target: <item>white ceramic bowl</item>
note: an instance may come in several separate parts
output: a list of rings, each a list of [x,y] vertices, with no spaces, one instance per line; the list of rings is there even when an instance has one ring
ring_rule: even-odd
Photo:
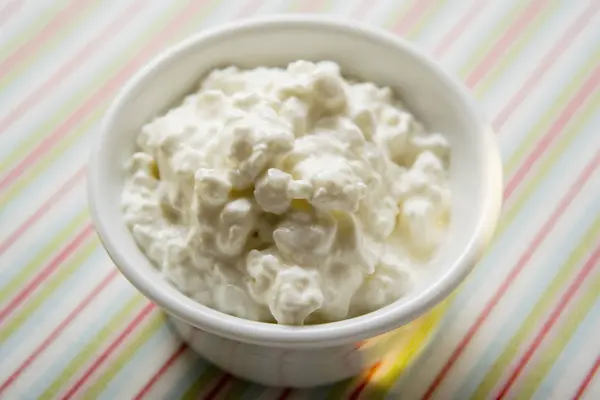
[[[365,346],[370,352],[358,352],[356,343],[389,332],[418,318],[444,299],[456,288],[477,262],[494,229],[500,210],[502,181],[499,155],[491,129],[461,84],[440,69],[436,63],[405,41],[388,33],[350,22],[311,17],[283,16],[235,23],[202,32],[163,52],[135,75],[120,92],[106,113],[99,135],[94,143],[89,170],[89,201],[95,226],[107,252],[121,271],[137,289],[175,318],[175,327],[194,348],[211,361],[236,375],[271,385],[306,386],[327,383],[353,375],[381,358],[390,349],[389,345]],[[227,315],[199,304],[180,293],[164,279],[137,247],[123,220],[120,201],[125,175],[123,165],[133,152],[139,128],[153,117],[166,111],[192,90],[203,75],[213,68],[233,64],[241,67],[280,66],[299,59],[310,60],[332,60],[340,64],[343,74],[396,89],[409,108],[430,130],[445,133],[451,142],[451,185],[453,201],[451,223],[448,239],[429,266],[432,278],[418,287],[411,295],[370,314],[339,322],[311,326],[295,327],[255,322]]]

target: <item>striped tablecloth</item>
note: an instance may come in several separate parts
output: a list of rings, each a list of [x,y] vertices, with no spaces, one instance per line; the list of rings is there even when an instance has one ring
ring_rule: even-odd
[[[518,398],[565,399],[576,397],[600,398],[600,379],[596,374],[600,359],[600,0],[399,1],[395,0],[200,0],[196,1],[0,0],[0,399],[60,398],[149,399],[200,398],[253,399],[393,398],[418,399]],[[200,29],[253,15],[291,12],[332,14],[368,22],[407,37],[432,54],[472,89],[497,131],[505,168],[505,207],[497,235],[482,262],[454,298],[438,338],[408,373],[396,377],[392,360],[361,377],[329,387],[303,391],[270,389],[234,379],[208,364],[182,345],[165,323],[165,317],[122,278],[104,252],[91,227],[85,198],[85,168],[91,136],[113,95],[134,72],[161,49]]]

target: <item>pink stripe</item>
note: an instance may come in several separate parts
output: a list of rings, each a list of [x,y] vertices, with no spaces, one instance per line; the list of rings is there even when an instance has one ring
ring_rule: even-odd
[[[435,49],[434,53],[437,57],[441,57],[459,37],[463,34],[467,27],[486,6],[489,0],[476,0],[462,17],[444,37]]]
[[[323,3],[327,0],[305,0],[301,2],[301,6],[298,8],[297,12],[308,13],[313,13],[321,8],[322,3]]]
[[[48,266],[42,274],[34,278],[34,282],[27,287],[19,296],[21,299],[20,301],[24,300],[25,297],[27,297],[30,287],[32,291],[44,278],[44,272],[48,275],[57,267],[55,266],[49,270]],[[194,7],[191,11],[187,8],[181,11],[178,17],[185,16],[189,12],[197,9]],[[179,22],[177,17],[171,24]],[[91,230],[91,226],[87,227]],[[195,5],[196,6],[200,3],[196,3]]]
[[[422,399],[427,399],[431,398],[436,390],[444,379],[470,342],[485,322],[500,300],[543,242],[553,229],[572,201],[576,197],[600,163],[600,152],[598,152],[592,161],[588,164],[584,170],[562,199],[557,207],[536,235],[525,252],[521,257],[497,290],[492,298],[487,304],[467,333],[462,339],[431,384]]]
[[[72,398],[88,379],[108,358],[120,345],[150,313],[155,307],[153,303],[148,303],[118,336],[98,357],[84,373],[67,392],[62,398],[63,400]]]
[[[493,125],[497,131],[503,126],[514,111],[523,101],[526,97],[538,84],[547,72],[562,55],[573,41],[588,24],[600,7],[600,2],[594,1],[585,9],[565,32],[548,53],[546,53],[542,60],[524,84],[497,116],[493,122]]]
[[[600,81],[600,63],[595,69],[593,73],[575,95],[564,109],[545,135],[537,144],[535,148],[525,161],[521,165],[506,186],[504,196],[505,200],[511,196],[518,185],[524,178],[535,163],[551,144],[556,137],[561,133],[567,124],[589,96],[594,93]]]
[[[488,315],[500,299],[524,266],[524,264],[518,266],[513,277],[511,274],[504,283],[508,286],[500,290],[488,305],[490,309],[483,312],[474,325],[461,342],[432,384],[424,398],[429,398],[447,374],[472,338],[487,318]],[[556,134],[555,131],[560,132],[568,120],[574,113],[581,104],[575,103],[576,98],[580,97],[582,103],[589,93],[583,96],[581,94],[585,92],[591,92],[594,88],[589,86],[589,79],[582,87],[562,113],[561,116],[568,115],[567,119],[563,124],[560,116],[557,121],[544,136],[540,143],[547,141],[547,137]],[[529,168],[522,173],[517,173],[507,186],[504,196],[505,200],[509,198],[513,191],[523,180]],[[533,165],[550,143],[547,143],[540,152],[535,150],[528,156],[522,165]],[[570,112],[566,112],[572,104],[577,105]],[[527,259],[533,254],[533,250]],[[546,232],[544,236],[550,232]]]
[[[539,332],[526,352],[519,360],[515,368],[504,385],[499,392],[496,399],[501,399],[505,397],[522,371],[526,366],[547,335],[550,331],[581,286],[586,278],[590,273],[597,266],[600,259],[600,244],[592,254],[574,280],[560,299],[558,303],[546,321],[542,326]]]
[[[204,400],[210,400],[214,399],[230,380],[232,376],[228,374],[224,374],[220,379],[212,390],[205,396]]]
[[[448,48],[455,42],[456,38],[460,36],[461,32],[466,29],[467,25],[471,23],[474,17],[467,17],[465,16],[446,34],[444,39],[450,35],[454,35],[454,38],[447,40],[448,44],[446,45]],[[364,388],[369,382],[370,378],[368,377],[358,386]],[[362,342],[355,346],[358,350],[364,343]],[[375,367],[377,370],[378,366]],[[442,41],[440,45],[444,42]],[[469,14],[469,11],[466,12]]]
[[[81,167],[76,173],[60,186],[58,190],[50,196],[42,206],[38,209],[20,226],[12,233],[8,237],[4,242],[0,243],[0,256],[11,246],[33,225],[65,195],[81,181],[85,175],[85,168]]]
[[[22,8],[23,2],[22,0],[15,0],[5,5],[0,12],[0,26],[4,25],[12,16]]]
[[[138,324],[142,322],[143,318],[140,318],[142,319],[134,320],[130,326],[131,330],[135,329],[135,328]],[[167,371],[171,363],[168,362],[167,365],[163,366],[163,371],[154,379],[158,380],[161,374]],[[251,11],[251,7],[249,7],[238,15],[241,17],[246,13]],[[172,359],[173,363],[179,355],[177,351],[176,354],[172,355],[171,359]],[[78,390],[79,387],[83,382],[88,377],[84,377],[80,385],[74,388],[74,389],[73,393]],[[253,6],[254,5],[258,5],[257,2],[251,2]],[[151,382],[148,388],[154,384],[154,382]],[[125,336],[129,334],[125,332],[124,332]],[[75,176],[74,175],[71,179],[71,180],[75,178]],[[67,396],[71,395],[68,392]],[[83,168],[80,170],[83,171]],[[91,373],[87,375],[89,376]],[[65,185],[62,186],[66,186],[66,183]],[[38,355],[34,356],[35,357]]]
[[[68,315],[25,360],[9,377],[0,387],[0,394],[5,390],[37,359],[60,335],[83,310],[101,293],[118,274],[118,270],[114,269],[85,297],[86,298],[75,307]]]
[[[180,348],[178,348],[168,359],[164,365],[160,368],[158,373],[151,378],[137,395],[135,399],[142,398],[146,394],[160,377],[162,375],[167,372],[171,365],[173,365],[175,360],[179,357],[180,353]],[[249,2],[247,7],[240,12],[235,18],[242,18],[246,16],[255,12],[264,1],[261,0],[257,2]],[[364,2],[363,4],[370,4],[373,2]]]
[[[180,347],[169,357],[163,366],[159,370],[146,384],[142,389],[136,396],[136,399],[143,397],[160,378],[163,374],[167,372],[170,367],[177,359],[183,352]],[[244,9],[233,18],[236,19],[243,18],[247,16],[255,13],[260,7],[263,3],[263,0],[253,1],[249,1]],[[186,347],[182,345],[184,348]]]
[[[422,0],[414,2],[412,7],[407,12],[396,24],[392,29],[393,32],[399,35],[404,35],[417,23],[424,12],[434,4],[431,0]]]
[[[135,397],[136,400],[140,400],[149,393],[154,384],[159,381],[159,380],[177,360],[185,351],[188,347],[183,342],[176,350],[159,369],[151,378],[142,388]]]
[[[279,400],[284,400],[289,397],[289,396],[292,392],[292,390],[293,389],[287,388],[283,390],[278,399]]]
[[[248,0],[247,2],[234,17],[234,19],[236,19],[243,18],[255,13],[264,3],[264,0]]]
[[[537,15],[547,2],[546,0],[538,0],[531,3],[510,28],[506,31],[502,37],[492,48],[486,57],[484,61],[477,66],[466,79],[467,86],[472,87],[476,86],[486,75],[510,47],[513,42],[517,39],[523,30]]]
[[[56,88],[64,79],[72,74],[78,67],[82,65],[82,60],[88,60],[97,50],[111,39],[124,28],[134,15],[150,3],[138,0],[129,4],[120,15],[107,26],[96,36],[92,39],[76,54],[47,80],[45,81],[43,85],[32,92],[28,97],[9,112],[0,122],[0,134],[8,131],[7,128],[49,95],[54,92]]]
[[[359,385],[350,395],[348,398],[350,400],[355,400],[359,399],[362,392],[371,380],[379,368],[382,364],[380,361],[372,366],[364,379]]]
[[[368,13],[372,10],[376,3],[376,1],[368,0],[362,0],[358,7],[351,13],[351,18],[353,19],[364,20]]]
[[[156,40],[150,40],[148,44],[114,76],[77,109],[57,128],[51,133],[30,153],[0,181],[0,190],[4,189],[18,178],[26,169],[30,167],[72,130],[101,103],[109,99],[115,91],[119,89],[128,78],[134,73],[155,53],[170,39],[187,20],[196,14],[197,9],[201,8],[205,1],[195,1],[190,3],[175,19],[171,21],[167,27],[161,31]]]
[[[34,290],[64,262],[85,240],[93,231],[92,225],[87,225],[76,237],[55,256],[45,268],[33,278],[5,308],[0,313],[0,323],[16,309]]]
[[[90,0],[73,0],[70,4],[60,11],[37,35],[22,46],[9,56],[0,62],[0,79],[5,76],[21,62],[25,59],[40,51],[40,49],[56,32],[75,19],[79,13],[89,5]]]
[[[582,398],[585,392],[589,385],[592,381],[596,373],[600,367],[600,356],[598,356],[595,362],[584,378],[573,397],[573,400],[578,400]]]

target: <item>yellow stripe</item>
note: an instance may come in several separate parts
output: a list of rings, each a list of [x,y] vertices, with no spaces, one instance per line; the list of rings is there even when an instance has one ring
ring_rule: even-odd
[[[152,35],[168,24],[179,9],[181,5],[176,3],[177,7],[173,7],[158,17],[157,21],[153,21],[149,24],[150,28],[138,37],[137,41],[129,48],[124,51],[113,59],[121,61],[109,64],[106,68],[102,70],[102,74],[94,76],[93,84],[83,84],[83,89],[68,100],[59,111],[52,115],[50,119],[44,122],[33,132],[27,135],[26,139],[4,159],[0,163],[0,171],[5,172],[24,158],[33,147],[41,142],[42,138],[47,137],[49,132],[53,131],[59,126],[64,123],[66,118],[72,115],[73,111],[77,109],[94,95],[102,85],[106,83],[115,75],[121,71],[130,60],[134,58],[138,51],[147,44]]]
[[[550,156],[546,158],[538,173],[532,181],[527,187],[525,191],[528,195],[538,186],[542,179],[548,172],[551,166],[565,150],[570,142],[577,136],[573,134],[571,135],[565,135],[560,145],[554,147],[554,151]],[[502,218],[501,226],[497,231],[497,237],[501,234],[503,230],[511,224],[518,213],[525,203],[528,197],[524,196],[520,196],[519,201],[511,209],[511,215],[506,218]],[[579,132],[581,127],[591,115],[586,114],[580,121],[575,130]],[[458,291],[449,297],[449,301],[452,302],[455,298]],[[505,228],[501,228],[503,224]]]
[[[544,160],[538,169],[536,175],[532,178],[516,200],[500,220],[500,224],[496,230],[495,237],[500,237],[508,227],[512,225],[517,216],[529,199],[531,195],[548,174],[552,166],[558,159],[582,130],[583,126],[593,114],[598,105],[598,100],[594,96],[594,101],[590,102],[585,113],[579,113],[569,121],[569,125],[576,123],[570,130],[568,124],[565,129],[573,133],[563,135],[561,141],[553,147],[552,152],[545,156]],[[568,87],[564,89],[563,95],[554,103],[544,117],[541,118],[536,126],[537,132],[546,127],[544,123],[548,114],[553,110],[555,115],[570,97],[565,95],[565,93],[573,94],[578,86],[574,83],[582,83],[584,75],[583,72],[591,69],[590,66],[593,65],[594,56],[588,62],[587,66],[582,68],[573,82]],[[453,304],[457,296],[463,291],[460,287],[459,289],[451,294],[448,299],[449,303]],[[475,274],[470,274],[466,279],[466,281],[472,280]]]
[[[557,2],[551,2],[551,6],[544,8],[543,12],[537,15],[535,19],[527,27],[521,34],[517,42],[510,47],[508,52],[504,54],[482,80],[479,81],[474,89],[475,96],[480,98],[490,90],[497,82],[509,66],[514,65],[516,58],[521,55],[522,51],[535,35],[539,32],[540,28],[546,25],[550,17],[554,16],[561,3]]]
[[[83,398],[90,399],[94,399],[98,398],[106,387],[112,380],[133,357],[136,352],[145,344],[147,340],[151,337],[161,328],[165,326],[166,317],[164,313],[158,311],[154,312],[150,320],[137,334],[132,340],[124,344],[123,349],[112,363],[104,368],[104,372],[101,376],[94,380],[94,384],[84,393]]]
[[[526,7],[530,3],[523,1],[516,1],[514,6],[509,11],[504,14],[502,18],[486,36],[481,43],[477,45],[477,50],[472,54],[459,71],[459,75],[463,77],[468,76],[470,72],[484,60],[488,55],[489,51],[493,46],[507,30],[517,17]]]
[[[506,211],[501,219],[496,232],[497,237],[502,235],[506,229],[510,226],[524,205],[532,195],[534,191],[540,183],[550,172],[552,167],[569,147],[573,141],[577,138],[591,118],[595,116],[600,105],[600,92],[596,92],[593,98],[588,100],[582,112],[581,108],[578,113],[574,115],[564,128],[564,132],[557,143],[548,151],[544,155],[535,175],[531,179],[519,194],[512,206]]]
[[[371,379],[371,384],[366,387],[362,394],[362,398],[369,399],[378,400],[386,398],[389,391],[400,376],[422,352],[430,341],[436,330],[444,314],[448,307],[449,302],[445,300],[428,313],[413,323],[417,323],[407,343],[402,348],[397,357],[390,363],[392,367],[385,371],[383,370]]]
[[[53,31],[51,38],[44,38],[45,40],[43,47],[39,48],[35,52],[24,59],[20,59],[9,72],[9,73],[0,78],[0,92],[13,82],[29,68],[32,66],[33,62],[46,55],[51,51],[55,50],[57,46],[63,43],[65,39],[69,37],[74,31],[82,25],[88,22],[89,17],[92,16],[101,5],[106,4],[99,1],[95,1],[83,9],[75,10],[73,17],[75,21],[62,25],[60,29]]]
[[[506,227],[512,223],[516,215],[520,210],[529,196],[537,186],[550,169],[550,168],[577,135],[564,135],[560,144],[554,147],[554,150],[550,156],[546,158],[534,180],[528,186],[518,202],[511,208],[511,213],[510,217],[502,219],[502,224]],[[579,132],[583,124],[593,115],[592,112],[587,112],[579,121],[576,127],[570,131]],[[553,105],[548,113],[552,112],[556,108],[562,107],[565,100],[562,96],[558,102]],[[573,92],[576,90],[567,90],[572,87],[579,87],[573,83],[564,92]],[[542,19],[544,20],[548,18],[551,10],[547,11]],[[543,128],[543,124],[538,124],[537,129]],[[497,232],[498,237],[501,233],[500,227]],[[534,28],[530,28],[529,33],[534,32]],[[513,53],[521,50],[518,48],[513,50]],[[452,301],[455,296],[453,294],[449,300]],[[595,109],[595,106],[588,109]],[[523,41],[528,40],[526,37]],[[539,120],[544,122],[544,119]]]
[[[22,46],[29,41],[51,21],[66,7],[69,1],[67,0],[58,0],[53,3],[53,5],[44,10],[36,20],[25,28],[26,29],[14,36],[6,43],[0,46],[0,60],[5,60],[12,54],[16,52],[18,48]]]
[[[233,383],[229,390],[225,395],[224,400],[237,400],[242,398],[245,391],[250,387],[250,383],[244,380],[240,380],[236,379]]]
[[[335,384],[331,387],[325,400],[337,400],[345,397],[351,387],[356,387],[362,380],[366,379],[367,372],[365,371],[358,376],[353,378],[348,379]]]
[[[505,163],[504,171],[506,175],[510,175],[518,166],[526,154],[530,152],[542,134],[548,129],[565,106],[579,89],[584,81],[587,79],[600,58],[600,47],[598,47],[594,53],[581,68],[577,71],[568,85],[564,87],[550,107],[538,121],[529,131],[527,135],[521,142],[519,147],[510,157]]]
[[[95,337],[86,347],[83,351],[78,354],[77,356],[61,374],[42,395],[42,397],[53,397],[60,389],[81,367],[92,356],[95,349],[99,348],[104,341],[108,338],[108,333],[117,330],[120,323],[128,316],[138,303],[145,299],[140,296],[136,296],[125,309],[111,320]],[[184,25],[184,28],[193,28],[198,19],[202,18],[206,15],[204,14],[198,16],[193,20]],[[207,11],[212,11],[219,2],[213,2]]]
[[[513,8],[505,18],[500,23],[487,39],[480,49],[485,49],[486,51],[489,47],[488,43],[494,40],[494,37],[504,33],[505,28],[500,29],[497,27],[507,25],[514,19],[513,15],[519,12],[523,7],[519,4],[518,6]],[[347,392],[350,387],[354,387],[362,381],[362,378],[357,378],[349,382],[343,382],[334,386],[327,399],[333,400],[335,397]],[[448,303],[453,301],[458,291],[455,291],[448,299]],[[474,64],[475,57],[472,57],[470,62]],[[402,360],[398,360],[400,365]],[[402,354],[399,358],[403,358]],[[401,371],[397,372],[401,374]]]
[[[560,325],[559,329],[551,343],[544,347],[542,351],[538,353],[539,360],[533,368],[528,368],[529,373],[525,377],[516,398],[531,398],[574,335],[580,325],[597,301],[600,295],[600,274],[596,272],[596,277],[587,279],[593,279],[588,289],[568,313],[566,313],[564,322]]]
[[[410,31],[406,36],[409,39],[413,40],[417,40],[423,33],[424,29],[429,29],[433,26],[428,25],[432,17],[438,14],[441,8],[448,5],[448,0],[436,0],[433,6],[430,6],[426,11],[413,26]]]
[[[60,246],[62,246],[67,239],[72,237],[74,232],[82,228],[89,219],[87,209],[80,212],[62,229],[53,237],[51,241],[36,254],[33,259],[22,268],[17,275],[8,282],[5,283],[0,291],[0,304],[8,300],[14,293],[23,288],[25,284],[41,266],[49,260],[53,254],[55,254]]]
[[[203,391],[207,391],[207,385],[212,381],[216,382],[216,378],[222,374],[222,371],[211,365],[208,365],[200,376],[188,390],[182,395],[182,400],[196,400]]]
[[[114,317],[96,334],[94,338],[76,357],[42,395],[41,398],[53,398],[63,385],[68,382],[75,373],[93,356],[95,351],[108,339],[111,333],[117,331],[124,321],[145,299],[141,296],[137,295],[126,306],[119,314]],[[187,28],[199,19],[204,17],[204,14],[200,14],[183,26]],[[170,15],[162,18],[166,20]],[[216,5],[214,1],[211,5]],[[153,30],[156,30],[155,25]]]
[[[388,16],[382,25],[384,28],[389,29],[393,28],[398,21],[404,17],[404,16],[417,0],[408,0],[403,3],[399,6],[397,10],[393,10],[389,12]]]
[[[495,237],[497,238],[504,234],[505,230],[512,225],[518,215],[542,181],[548,174],[552,166],[558,159],[582,130],[584,126],[594,114],[594,110],[598,108],[598,100],[596,96],[594,101],[589,104],[585,112],[574,116],[565,128],[569,132],[574,133],[564,135],[561,140],[544,159],[536,174],[527,184],[515,202],[504,212],[504,216],[500,220],[499,226],[496,230]],[[450,295],[448,300],[452,305],[455,299],[462,291],[462,286]],[[474,276],[474,274],[469,274],[464,282],[470,281]],[[575,124],[572,128],[568,128],[570,124]]]
[[[0,345],[11,335],[16,332],[25,321],[30,318],[32,313],[40,307],[56,290],[61,285],[79,268],[82,263],[89,258],[94,251],[98,249],[99,242],[93,237],[87,239],[87,244],[82,248],[73,254],[68,261],[61,265],[60,269],[45,283],[39,292],[29,298],[27,303],[19,311],[8,323],[3,323],[0,330]]]
[[[94,127],[94,124],[97,123],[104,113],[111,99],[110,98],[98,105],[91,114],[87,115],[71,133],[61,139],[50,151],[45,153],[42,157],[36,160],[34,165],[30,168],[22,175],[6,190],[0,194],[0,208],[4,207],[15,199],[23,189],[30,185],[42,172],[47,171],[50,166],[72,145],[82,136]],[[70,106],[75,107],[75,98]],[[210,8],[206,11],[210,12],[214,8]],[[0,171],[2,168],[2,164],[0,164]],[[55,118],[56,121],[62,118]],[[192,25],[195,21],[190,22]]]
[[[563,286],[572,279],[571,276],[580,264],[581,260],[589,253],[589,248],[598,242],[600,233],[600,218],[597,218],[592,226],[588,230],[578,246],[574,249],[544,292],[539,298],[531,311],[524,320],[524,322],[511,338],[509,342],[504,346],[504,350],[491,367],[482,381],[475,391],[472,397],[474,399],[483,398],[487,396],[496,385],[516,355],[521,352],[523,344],[540,325],[543,319],[556,300]]]
[[[61,373],[40,396],[41,399],[52,399],[56,398],[62,387],[93,358],[94,358],[103,345],[110,337],[115,336],[120,332],[123,326],[133,313],[139,311],[142,305],[146,304],[147,300],[142,296],[136,293],[125,305],[92,339],[73,359]]]
[[[63,138],[51,151],[46,153],[41,158],[37,159],[33,167],[28,169],[24,174],[20,176],[18,180],[0,195],[0,209],[5,207],[17,198],[21,191],[27,187],[44,172],[48,170],[57,159],[84,134],[88,132],[94,128],[93,124],[97,122],[97,120],[104,112],[104,105],[99,107],[87,118],[69,135]],[[78,167],[83,165],[76,166],[71,163],[74,172]]]
[[[371,384],[366,386],[361,394],[361,398],[368,399],[383,399],[393,384],[404,371],[409,364],[414,360],[427,345],[436,327],[440,321],[448,305],[448,301],[444,301],[430,311],[412,322],[386,334],[386,336],[369,339],[366,345],[377,346],[378,340],[393,341],[393,349],[391,354],[386,355],[375,374],[370,380]],[[327,394],[326,400],[337,400],[346,396],[367,378],[369,371],[365,371],[360,375],[334,385]]]

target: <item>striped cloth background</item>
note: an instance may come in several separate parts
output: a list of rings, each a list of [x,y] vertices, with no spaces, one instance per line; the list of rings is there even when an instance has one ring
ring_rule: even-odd
[[[533,398],[537,399],[600,398],[600,299],[600,0],[476,0],[472,1],[404,0],[154,0],[0,0],[0,399],[62,398],[150,399],[200,398],[215,399],[368,399],[387,398],[426,399]],[[412,369],[400,376],[391,360],[357,378],[330,387],[299,391],[266,388],[234,379],[205,362],[180,343],[165,323],[165,317],[122,278],[103,251],[91,227],[85,198],[85,168],[91,136],[113,95],[136,70],[161,49],[200,29],[253,15],[292,13],[326,13],[369,22],[408,38],[430,52],[472,89],[497,131],[506,173],[505,205],[497,235],[481,263],[453,299],[440,335]]]

